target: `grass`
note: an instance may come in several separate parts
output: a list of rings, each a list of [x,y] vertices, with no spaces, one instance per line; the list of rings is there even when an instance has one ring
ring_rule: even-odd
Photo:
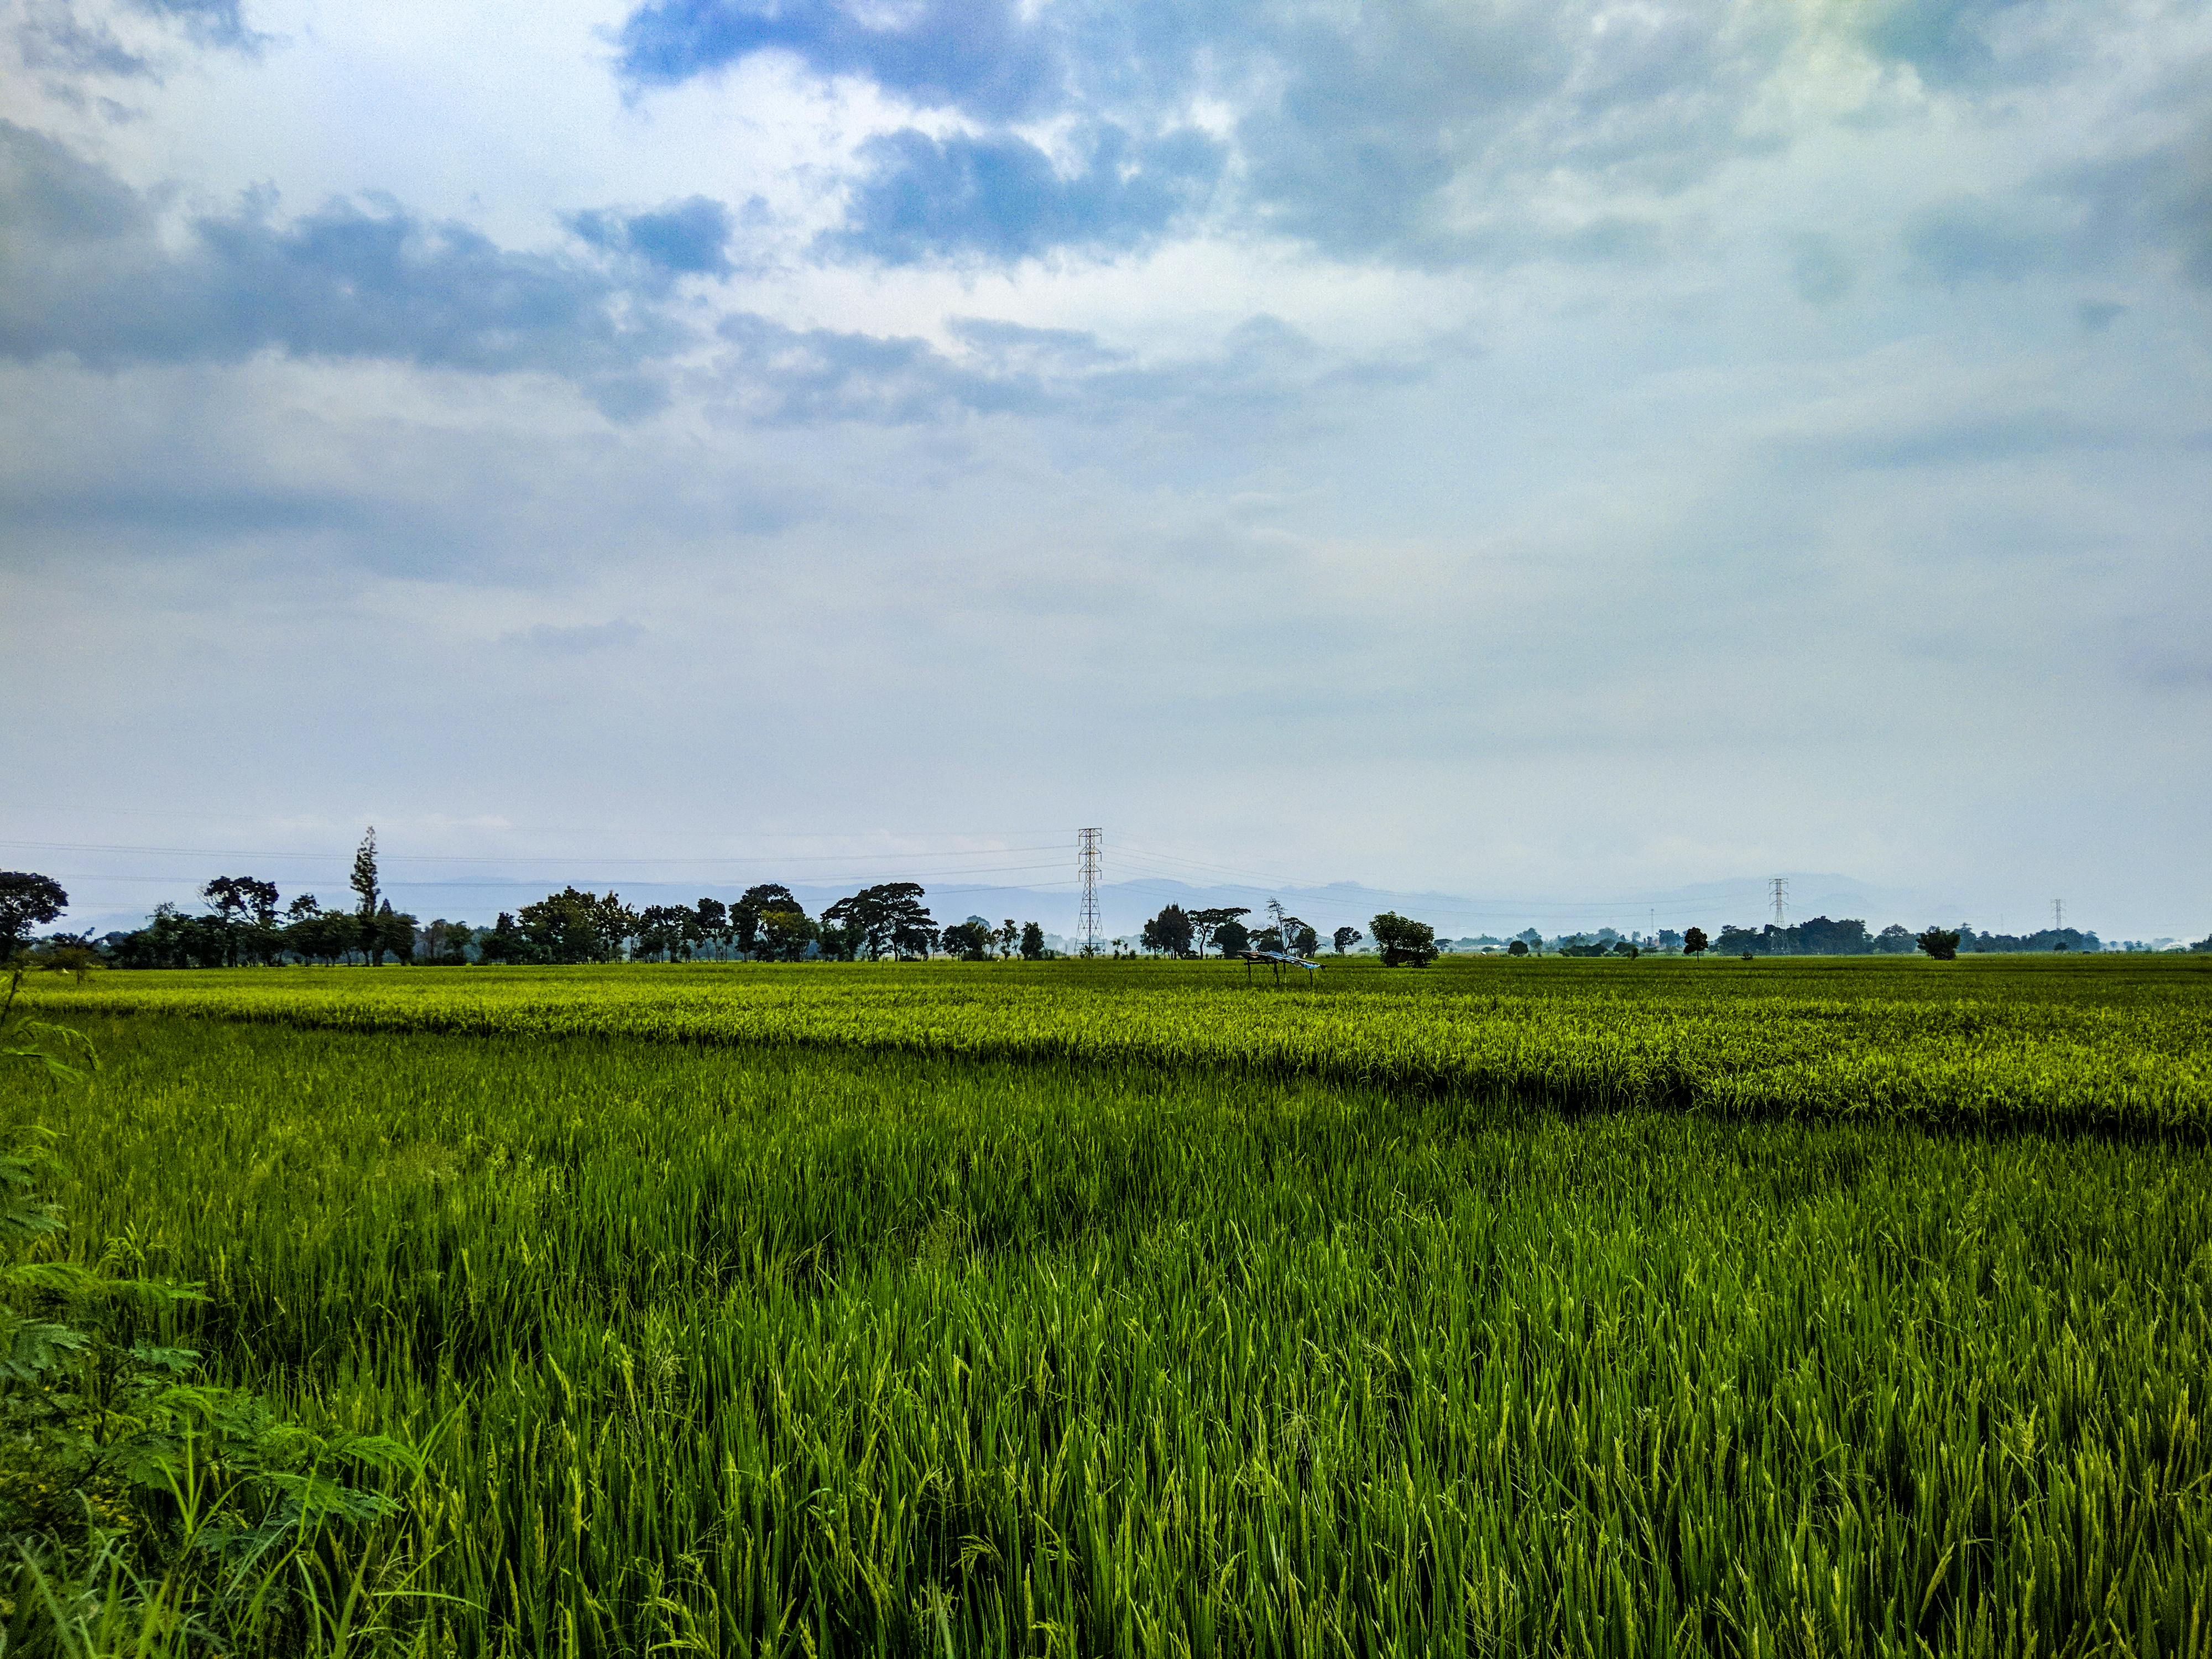
[[[92,1033],[106,1064],[96,1093],[21,1093],[9,1104],[64,1130],[79,1250],[113,1247],[137,1269],[206,1281],[202,1340],[222,1374],[316,1425],[414,1438],[430,1466],[371,1547],[386,1575],[455,1599],[421,1602],[416,1645],[456,1654],[2206,1653],[2212,1646],[2212,1150],[2202,1146],[2206,976],[2185,964],[1644,963],[1329,969],[1316,993],[1249,993],[1220,966],[124,975],[45,1000]]]

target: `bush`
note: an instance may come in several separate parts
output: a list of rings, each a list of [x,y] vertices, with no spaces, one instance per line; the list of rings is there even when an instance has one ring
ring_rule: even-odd
[[[1960,932],[1931,927],[1916,937],[1915,942],[1921,951],[1936,960],[1948,961],[1955,958],[1961,941]]]

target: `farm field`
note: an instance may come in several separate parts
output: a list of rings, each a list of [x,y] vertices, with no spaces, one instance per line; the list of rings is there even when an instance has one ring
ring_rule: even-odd
[[[1123,1063],[1425,1089],[1507,1092],[1523,1103],[1586,1109],[1644,1106],[1723,1115],[2204,1133],[2212,1124],[2212,958],[2134,956],[2095,960],[2000,957],[1945,963],[1878,957],[1702,962],[1662,958],[1615,963],[1446,958],[1428,970],[1383,970],[1370,959],[1328,963],[1310,987],[1248,987],[1243,968],[1229,963],[703,965],[544,969],[247,970],[112,975],[83,992],[46,992],[50,1005],[339,1030],[547,1037],[590,1036],[692,1044],[803,1047],[965,1059]]]
[[[2212,1650],[2212,976],[2199,962],[1444,963],[1425,973],[1332,965],[1313,989],[1253,989],[1227,964],[719,967],[112,975],[35,995],[98,1043],[104,1070],[89,1092],[9,1081],[5,1112],[61,1132],[72,1249],[207,1286],[189,1331],[217,1371],[307,1423],[405,1437],[427,1455],[367,1545],[378,1581],[433,1596],[392,1603],[396,1642],[453,1654],[2203,1653]]]

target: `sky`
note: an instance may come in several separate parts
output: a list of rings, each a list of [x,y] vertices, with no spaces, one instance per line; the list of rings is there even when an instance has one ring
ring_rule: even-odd
[[[317,6],[294,0],[0,0],[0,866],[62,874],[85,915],[142,909],[224,872],[337,891],[366,824],[404,878],[817,884],[907,876],[1037,889],[1040,920],[1071,930],[1074,828],[1104,826],[1108,878],[1283,880],[1581,904],[1807,871],[1955,910],[1869,919],[2033,926],[2054,900],[2108,937],[2212,932],[2212,8],[2156,0],[1771,0],[1732,4],[1315,0],[581,0]]]

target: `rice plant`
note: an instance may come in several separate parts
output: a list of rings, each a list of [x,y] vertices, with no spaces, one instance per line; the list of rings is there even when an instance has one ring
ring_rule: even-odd
[[[137,1272],[201,1283],[193,1338],[222,1374],[325,1434],[386,1434],[422,1450],[383,1548],[421,1596],[391,1639],[459,1654],[2203,1653],[2212,1643],[2212,1445],[2203,1421],[2212,1344],[2212,1152],[2201,1146],[2205,978],[2185,972],[1713,972],[1343,971],[1311,997],[1251,994],[1192,969],[821,969],[209,975],[53,994],[103,1054],[100,1091],[15,1097],[64,1134],[77,1232]]]

